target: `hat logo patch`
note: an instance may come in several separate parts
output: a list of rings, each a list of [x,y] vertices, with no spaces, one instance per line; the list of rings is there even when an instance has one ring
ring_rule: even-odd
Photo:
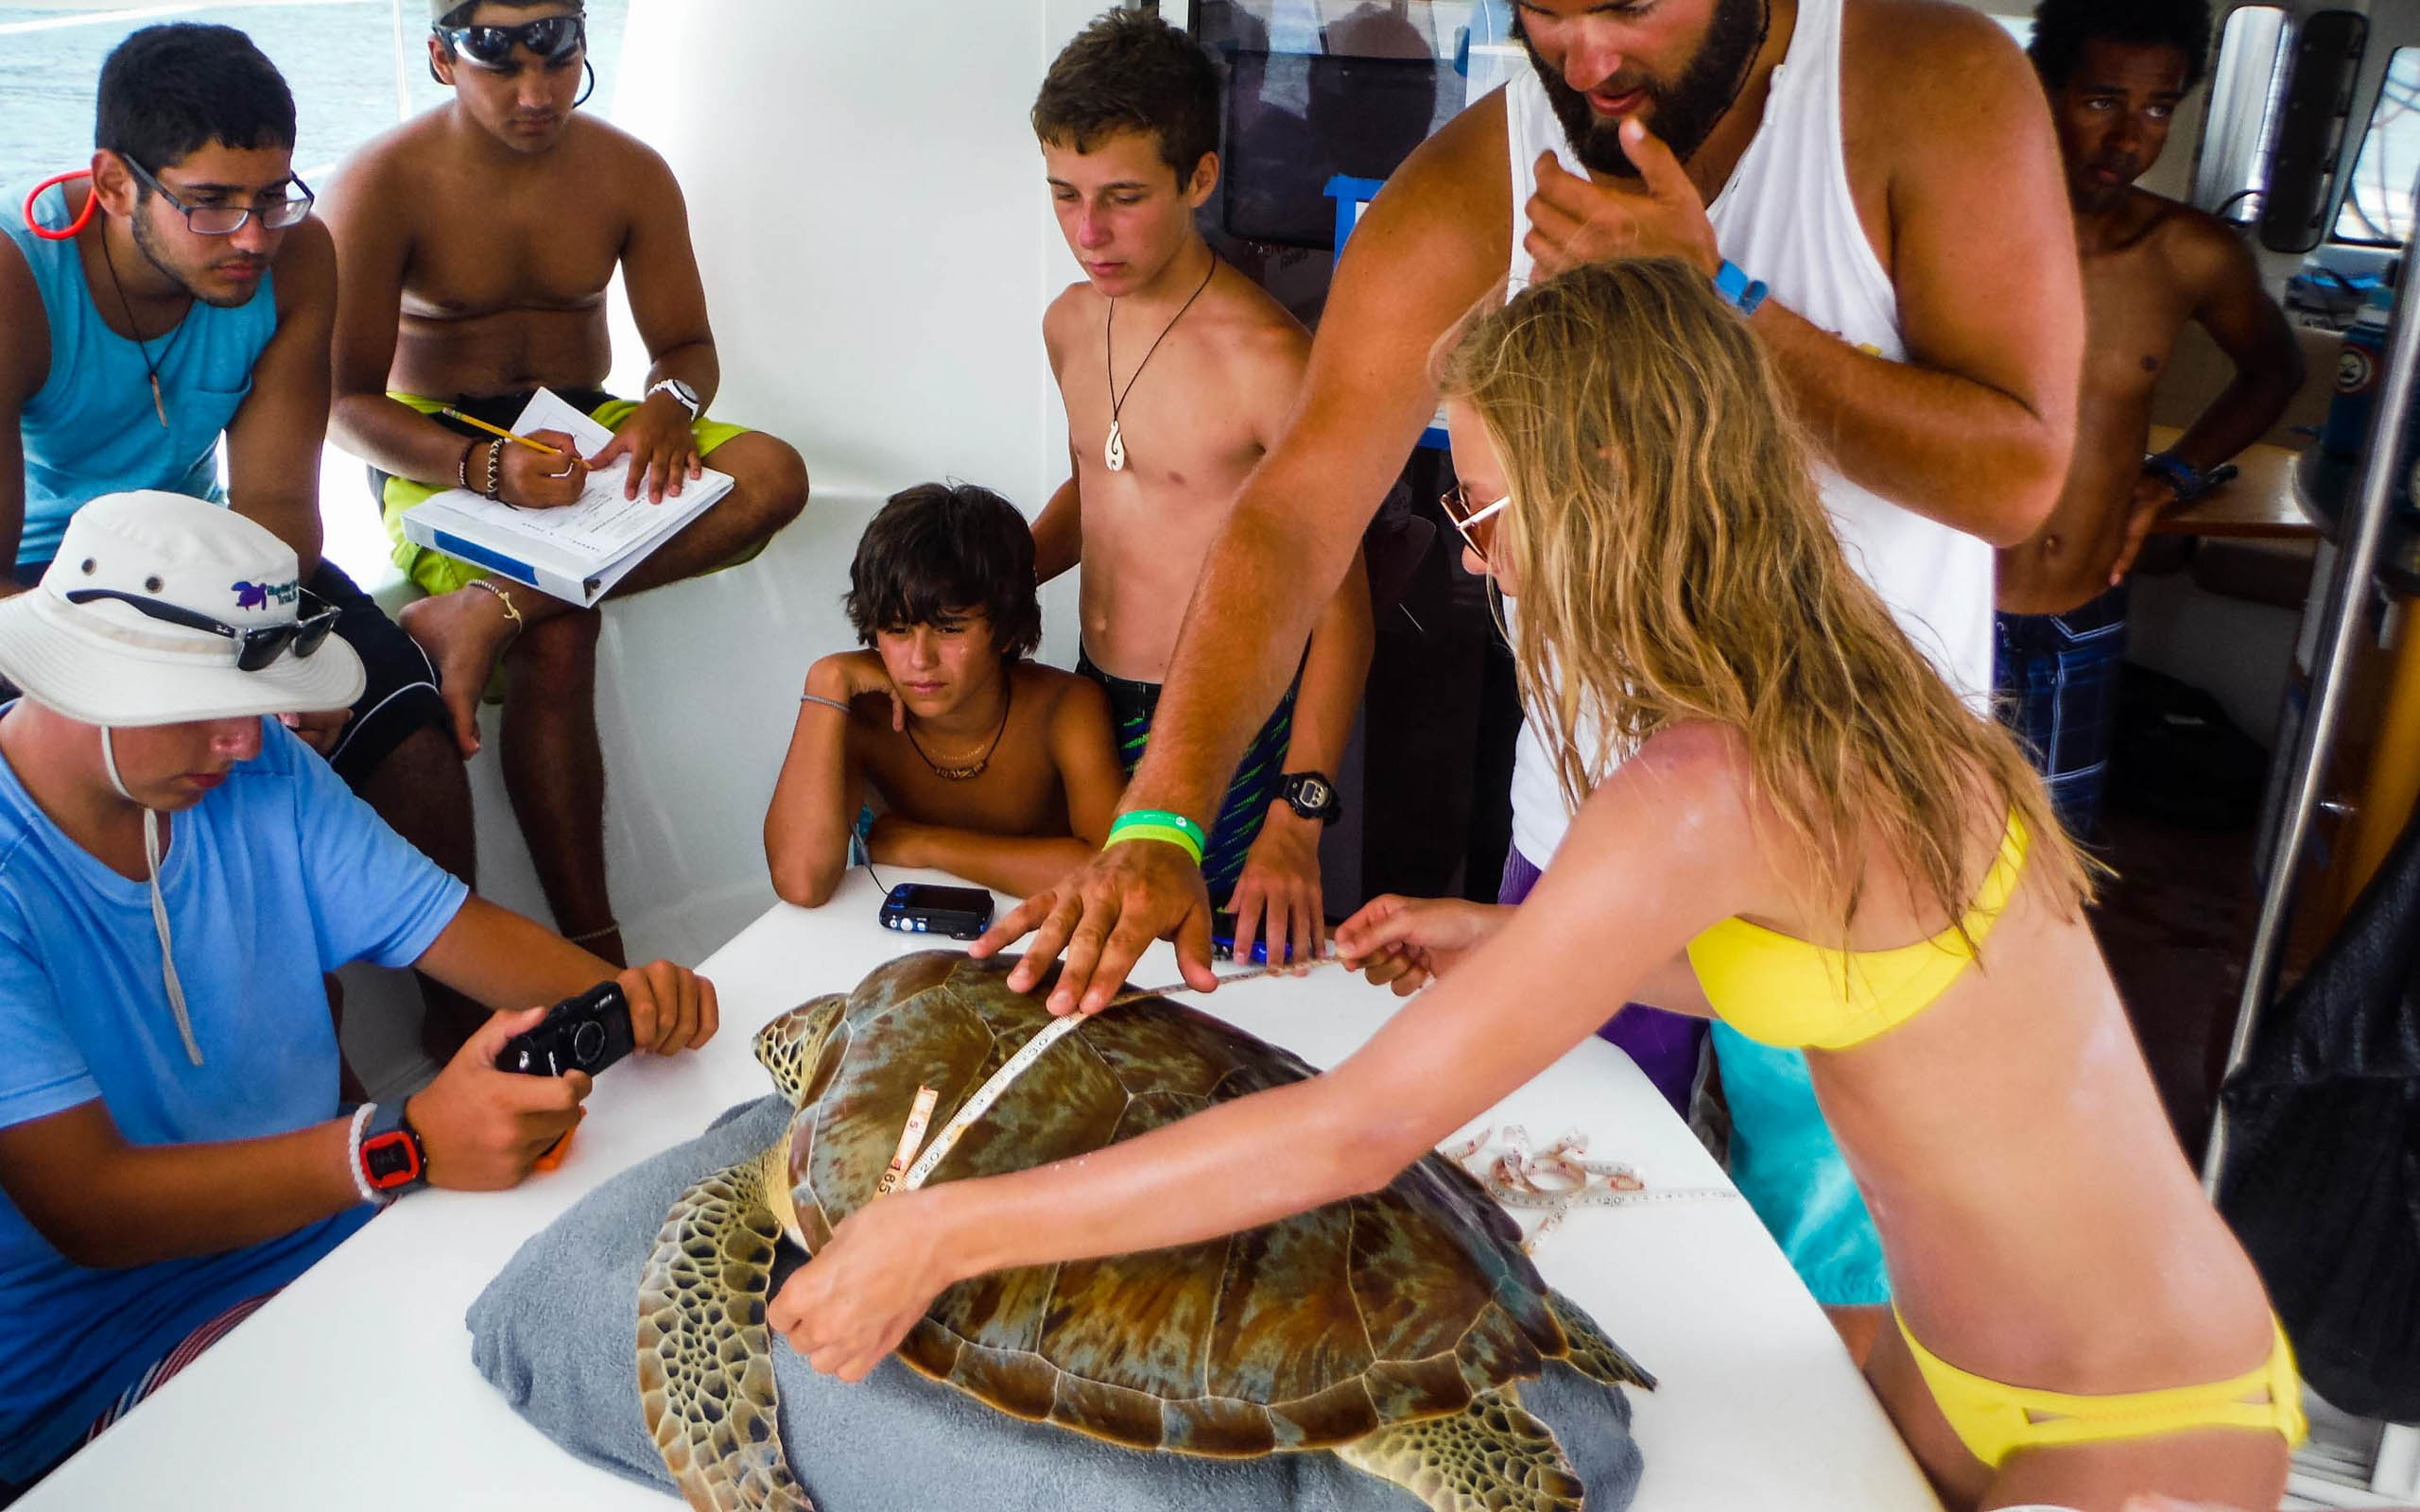
[[[299,583],[293,580],[276,584],[255,583],[239,579],[230,587],[237,594],[237,610],[266,609],[272,601],[281,605],[290,605],[297,601]]]

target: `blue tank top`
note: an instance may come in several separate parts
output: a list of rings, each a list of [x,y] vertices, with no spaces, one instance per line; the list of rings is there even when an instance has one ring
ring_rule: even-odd
[[[43,563],[56,554],[67,517],[92,498],[122,490],[152,488],[220,501],[216,457],[218,438],[250,392],[254,365],[275,332],[278,312],[269,274],[244,305],[221,308],[197,301],[178,326],[147,342],[169,421],[164,429],[153,406],[144,350],[105,324],[95,301],[114,295],[88,287],[76,243],[38,238],[13,211],[25,203],[26,185],[0,200],[0,221],[31,269],[47,318],[51,360],[44,383],[22,410],[26,514],[16,559],[19,566]],[[44,226],[62,230],[69,221],[65,188],[54,186],[38,199],[34,215]]]

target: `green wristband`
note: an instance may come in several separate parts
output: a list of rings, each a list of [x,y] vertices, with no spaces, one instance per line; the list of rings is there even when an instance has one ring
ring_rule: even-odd
[[[1202,862],[1202,852],[1184,833],[1167,826],[1148,825],[1132,825],[1112,833],[1103,843],[1103,850],[1119,844],[1139,841],[1154,841],[1167,844],[1184,850],[1198,868]]]
[[[1198,867],[1202,861],[1205,848],[1201,829],[1182,816],[1163,811],[1136,811],[1119,816],[1113,823],[1102,849],[1130,840],[1151,840],[1173,845],[1184,850]]]
[[[1139,825],[1169,828],[1179,831],[1188,838],[1197,850],[1206,850],[1209,837],[1202,828],[1183,815],[1171,811],[1135,810],[1117,816],[1111,826],[1111,834],[1115,835],[1123,830]]]

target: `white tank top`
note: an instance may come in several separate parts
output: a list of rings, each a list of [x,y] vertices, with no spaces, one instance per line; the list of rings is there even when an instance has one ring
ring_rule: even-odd
[[[1761,127],[1708,212],[1722,255],[1768,284],[1772,298],[1809,321],[1891,361],[1906,360],[1893,286],[1871,248],[1850,191],[1841,125],[1841,0],[1802,0],[1787,57],[1774,71]],[[1904,630],[1973,708],[1985,711],[1991,683],[1995,555],[1988,542],[1893,505],[1819,462],[1815,475],[1850,562],[1884,600]],[[1550,149],[1570,172],[1582,174],[1535,74],[1524,68],[1505,87],[1513,209],[1512,290],[1527,286],[1535,266],[1523,246],[1538,154]],[[1512,786],[1514,848],[1542,868],[1558,849],[1570,819],[1555,777],[1556,765],[1534,720],[1521,730]]]

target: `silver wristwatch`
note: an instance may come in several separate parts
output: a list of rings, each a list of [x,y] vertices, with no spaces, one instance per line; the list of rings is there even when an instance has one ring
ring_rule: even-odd
[[[679,378],[666,378],[649,387],[643,396],[643,402],[653,397],[660,392],[668,392],[687,409],[694,423],[701,413],[702,404],[695,389]]]

